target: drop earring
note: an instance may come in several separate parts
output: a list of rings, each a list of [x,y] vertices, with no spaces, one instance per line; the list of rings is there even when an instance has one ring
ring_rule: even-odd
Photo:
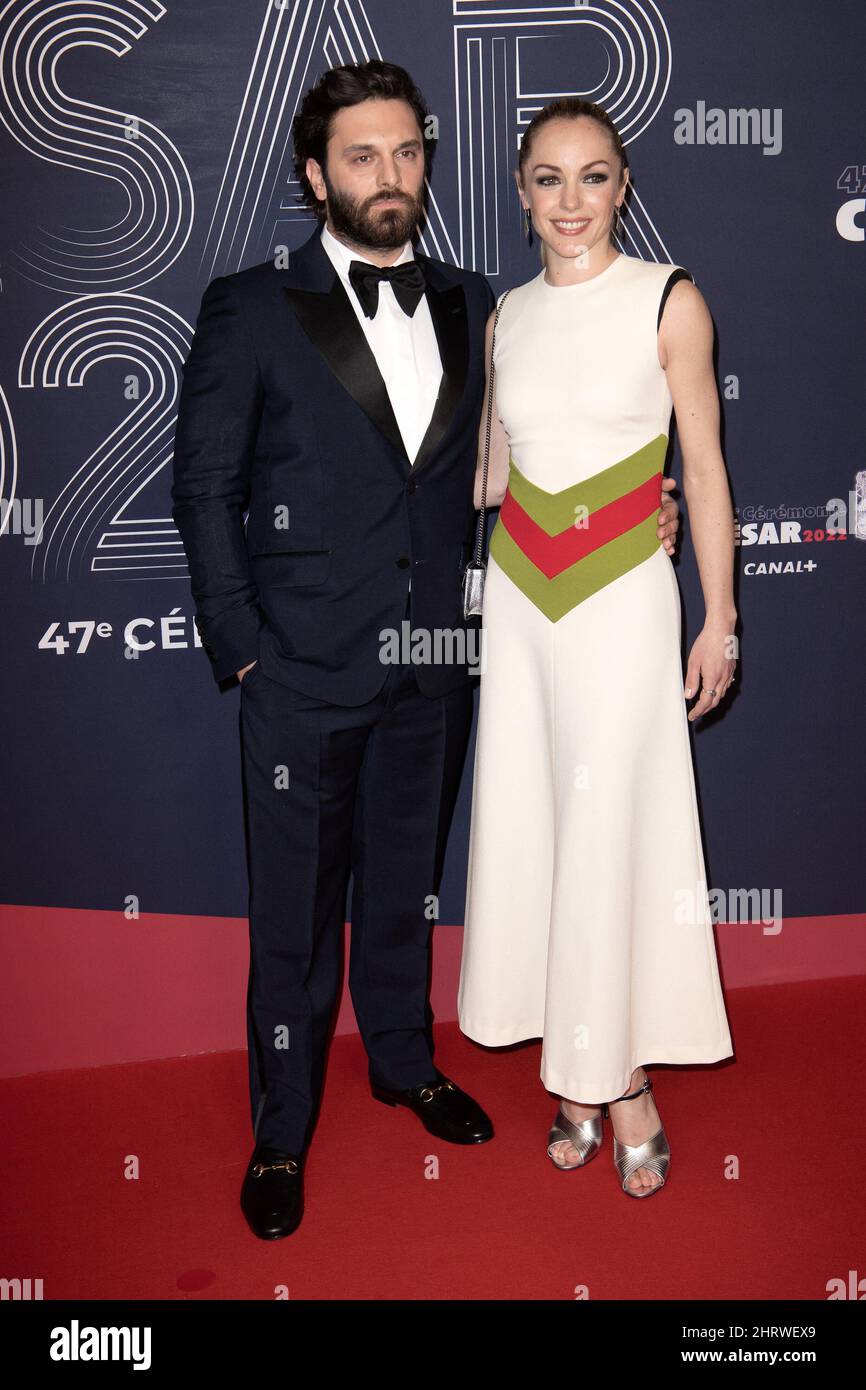
[[[524,234],[530,247],[533,242],[533,231],[530,211],[528,207],[523,207]]]

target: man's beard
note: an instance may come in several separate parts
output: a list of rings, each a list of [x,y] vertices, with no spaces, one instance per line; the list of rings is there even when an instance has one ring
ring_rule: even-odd
[[[401,199],[401,205],[377,211],[375,205],[387,199],[388,193],[382,190],[362,204],[333,187],[326,173],[322,172],[328,196],[328,216],[333,230],[359,246],[375,250],[395,249],[405,244],[413,236],[423,211],[422,193],[416,198],[397,192],[391,195]]]

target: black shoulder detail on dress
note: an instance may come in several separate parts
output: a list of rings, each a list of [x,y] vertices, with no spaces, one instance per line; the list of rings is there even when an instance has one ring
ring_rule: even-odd
[[[674,285],[681,280],[687,280],[694,284],[694,277],[685,269],[679,267],[672,271],[666,283],[662,294],[658,312],[657,323],[657,333],[661,322],[663,312],[667,298]]]

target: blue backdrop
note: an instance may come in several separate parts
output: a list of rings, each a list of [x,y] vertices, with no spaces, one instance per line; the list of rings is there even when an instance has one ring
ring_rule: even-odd
[[[484,272],[497,293],[538,273],[537,248],[524,243],[512,174],[521,130],[544,101],[566,92],[589,96],[609,109],[629,148],[633,187],[621,248],[690,269],[717,322],[726,456],[742,531],[737,563],[742,649],[737,694],[694,737],[710,878],[714,887],[782,890],[785,916],[862,911],[863,686],[862,589],[865,555],[866,143],[863,5],[836,0],[684,0],[535,4],[329,0],[88,3],[15,0],[0,11],[3,218],[0,413],[6,798],[3,900],[14,903],[116,909],[134,892],[143,912],[245,915],[247,903],[240,784],[237,687],[220,694],[195,636],[185,560],[170,515],[171,450],[179,381],[202,291],[209,280],[301,244],[313,229],[292,176],[289,128],[301,94],[326,66],[380,56],[408,67],[440,128],[423,251]],[[440,921],[462,922],[471,749],[442,894]],[[686,520],[679,574],[690,644],[700,627],[702,607]],[[842,499],[847,513],[826,516],[830,498]]]

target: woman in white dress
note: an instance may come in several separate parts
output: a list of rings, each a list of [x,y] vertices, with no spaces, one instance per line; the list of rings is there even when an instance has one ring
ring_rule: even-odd
[[[602,108],[574,97],[544,107],[525,131],[515,177],[527,225],[543,242],[543,270],[502,300],[496,332],[487,505],[502,507],[491,537],[483,616],[484,649],[473,792],[465,934],[458,1003],[460,1026],[470,1038],[492,1047],[542,1037],[541,1080],[562,1101],[548,1138],[548,1155],[563,1170],[582,1166],[599,1151],[606,1115],[614,1130],[614,1160],[624,1192],[642,1198],[662,1188],[671,1154],[644,1065],[712,1063],[733,1054],[717,966],[699,826],[688,724],[719,705],[734,678],[733,513],[721,449],[709,310],[686,269],[622,254],[611,238],[628,183],[628,160],[618,133]],[[671,560],[658,538],[655,523],[673,408],[683,453],[683,480],[705,605],[705,623],[691,649],[683,681],[680,597]],[[489,363],[494,318],[486,330]]]

